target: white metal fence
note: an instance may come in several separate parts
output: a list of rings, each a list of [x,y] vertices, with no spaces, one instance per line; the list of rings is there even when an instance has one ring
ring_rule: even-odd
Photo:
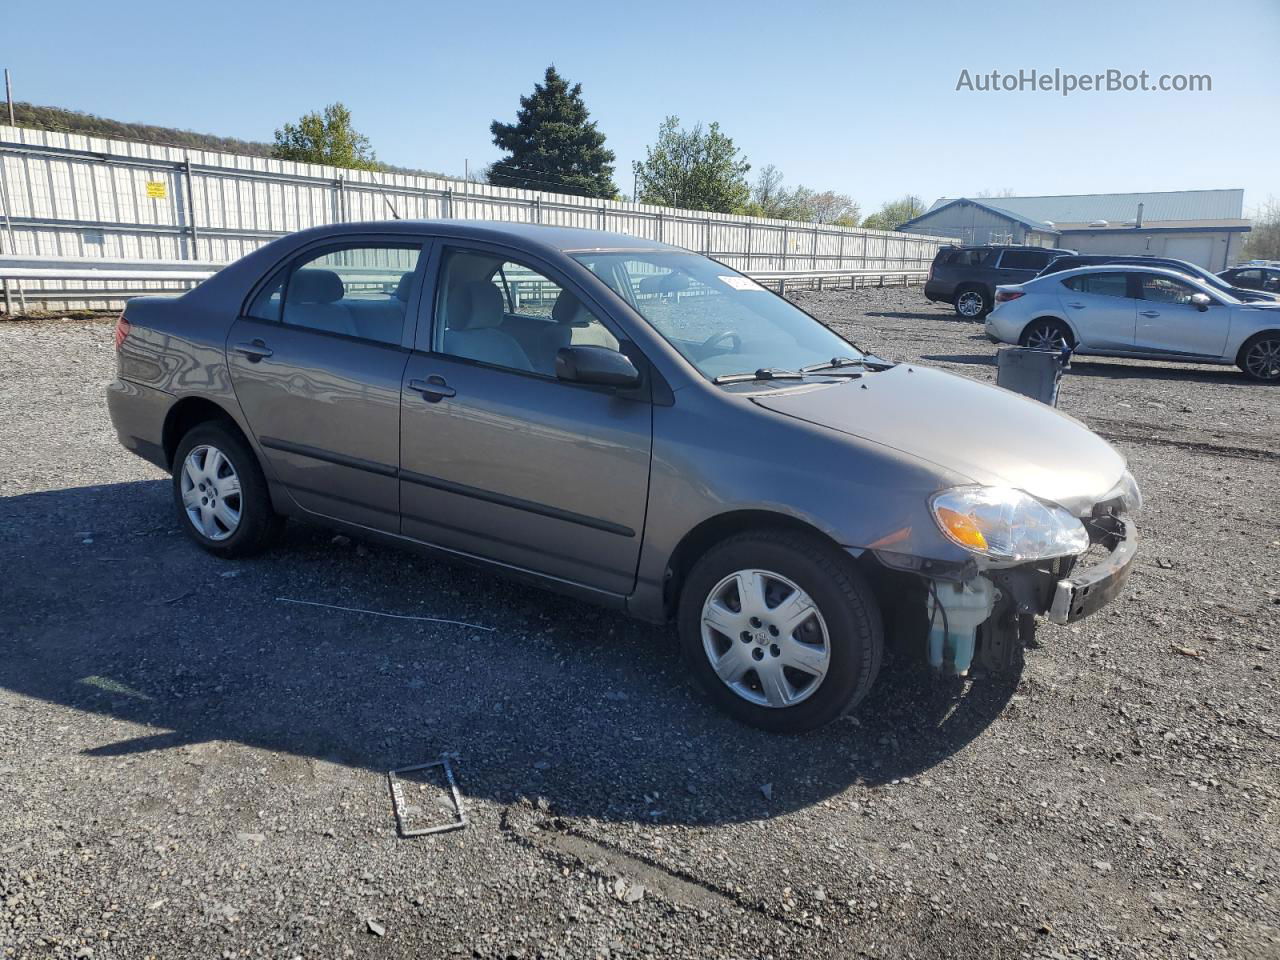
[[[401,218],[459,218],[516,221],[605,229],[680,245],[709,255],[747,273],[876,271],[887,274],[926,269],[944,238],[693,211],[492,186],[460,180],[354,170],[13,127],[0,124],[0,254],[27,257],[99,257],[107,259],[229,262],[284,233],[328,223]],[[26,309],[113,308],[127,295],[173,287],[164,281],[99,279],[21,281]],[[16,303],[16,280],[9,280],[9,294]]]

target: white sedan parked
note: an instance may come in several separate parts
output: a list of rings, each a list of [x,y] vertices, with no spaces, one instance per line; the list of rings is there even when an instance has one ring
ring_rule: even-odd
[[[996,341],[1046,349],[1072,348],[1076,353],[1177,361],[1237,365],[1249,376],[1259,381],[1280,382],[1280,303],[1244,303],[1191,277],[1166,268],[1106,265],[1080,268],[1042,276],[1018,285],[997,286],[994,308],[986,319],[986,333]]]

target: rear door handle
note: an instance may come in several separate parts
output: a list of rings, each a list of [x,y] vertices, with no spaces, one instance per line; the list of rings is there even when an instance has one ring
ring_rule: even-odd
[[[267,347],[264,341],[260,339],[256,339],[251,342],[236,344],[233,348],[233,350],[245,356],[251,362],[257,362],[273,355],[273,351]]]
[[[1085,309],[1085,304],[1073,302],[1066,305],[1073,309]]]
[[[431,375],[426,380],[416,379],[410,380],[408,384],[409,389],[420,393],[429,402],[438,402],[443,399],[456,396],[456,390],[448,385],[444,378],[438,375]]]
[[[1159,311],[1151,310],[1147,310],[1145,311],[1141,311],[1140,314],[1145,317],[1152,318],[1160,316]]]

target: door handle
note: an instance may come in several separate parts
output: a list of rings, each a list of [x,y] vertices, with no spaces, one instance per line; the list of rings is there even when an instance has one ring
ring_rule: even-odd
[[[1073,309],[1085,309],[1085,304],[1073,302],[1066,305]]]
[[[1151,310],[1147,310],[1145,311],[1141,311],[1140,314],[1145,317],[1152,318],[1160,316],[1159,311]]]
[[[425,380],[417,379],[410,380],[408,384],[409,389],[420,393],[429,402],[435,403],[445,398],[456,396],[456,390],[448,385],[442,376],[432,375]]]
[[[251,362],[257,362],[273,355],[273,351],[267,347],[264,341],[260,339],[256,339],[251,342],[236,344],[233,348],[234,351],[243,355]]]

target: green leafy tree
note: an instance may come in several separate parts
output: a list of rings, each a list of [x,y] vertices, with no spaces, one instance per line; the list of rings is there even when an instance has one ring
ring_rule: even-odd
[[[727,213],[742,211],[751,201],[751,189],[746,178],[751,166],[730,138],[713,122],[704,129],[700,123],[689,130],[681,129],[678,117],[670,116],[661,125],[656,143],[646,149],[646,160],[634,164],[638,193],[642,202],[683,208]]]
[[[907,195],[901,198],[884,203],[879,211],[868,216],[861,225],[866,228],[890,231],[895,229],[903,223],[923,213],[925,209],[918,196]]]
[[[303,115],[297,124],[287,123],[275,132],[275,144],[271,153],[275,158],[299,162],[326,164],[341,167],[372,170],[381,169],[368,140],[354,129],[350,111],[340,102],[325,107],[322,113],[313,112]]]
[[[508,153],[488,169],[488,181],[495,185],[521,188],[551,190],[597,198],[613,198],[619,193],[613,179],[615,154],[605,147],[605,137],[589,119],[589,113],[582,98],[580,82],[571,86],[552,65],[546,69],[543,82],[535,85],[532,95],[521,97],[515,124],[509,124],[494,120],[490,126],[494,144]]]
[[[1254,216],[1251,231],[1247,234],[1242,252],[1242,259],[1247,260],[1253,259],[1280,260],[1280,201],[1271,196]]]

